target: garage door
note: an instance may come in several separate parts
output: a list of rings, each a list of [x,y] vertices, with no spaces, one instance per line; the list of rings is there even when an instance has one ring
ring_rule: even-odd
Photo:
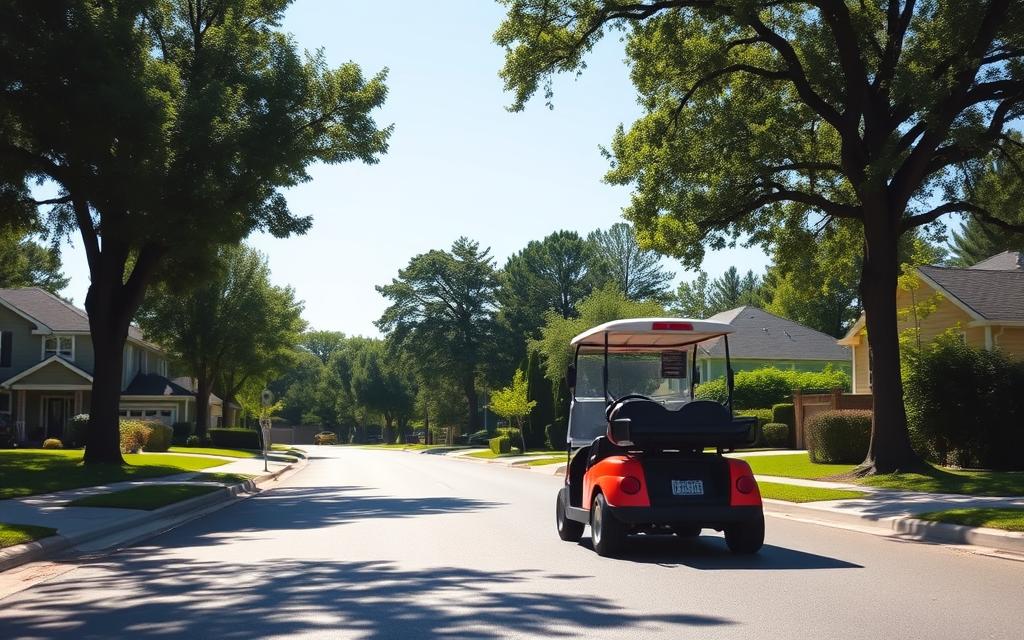
[[[120,415],[123,417],[139,419],[149,421],[156,421],[170,426],[174,425],[176,410],[168,408],[159,408],[155,409],[147,408],[124,408],[120,410]]]

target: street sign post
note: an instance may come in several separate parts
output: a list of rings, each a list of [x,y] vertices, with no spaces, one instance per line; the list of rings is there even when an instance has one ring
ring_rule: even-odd
[[[270,443],[272,422],[268,412],[268,414],[260,417],[259,421],[263,445],[264,471],[268,471],[268,459],[271,442]],[[261,393],[261,403],[265,410],[273,405],[274,397],[273,392],[268,389],[263,389]]]

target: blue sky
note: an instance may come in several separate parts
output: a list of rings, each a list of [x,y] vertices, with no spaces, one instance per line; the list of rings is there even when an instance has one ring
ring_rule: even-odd
[[[490,247],[499,265],[528,242],[563,228],[583,233],[618,222],[630,190],[601,183],[608,164],[598,151],[620,123],[630,124],[639,113],[618,38],[608,37],[594,52],[582,77],[566,76],[557,80],[554,111],[536,98],[523,113],[509,113],[505,108],[510,101],[497,75],[504,53],[490,40],[503,15],[502,6],[487,0],[448,0],[438,3],[410,2],[381,3],[346,0],[296,0],[282,25],[304,49],[324,48],[332,65],[355,60],[367,75],[388,67],[388,102],[377,114],[379,124],[396,124],[389,152],[377,165],[316,166],[311,169],[312,181],[287,193],[293,211],[314,217],[314,226],[307,236],[281,240],[255,235],[250,243],[267,254],[275,283],[292,285],[307,308],[304,315],[312,327],[376,336],[373,324],[387,305],[373,286],[389,282],[414,254],[448,246],[462,234]],[[731,265],[762,272],[768,260],[761,249],[736,249],[709,255],[703,267],[715,276]],[[73,282],[64,293],[81,306],[90,280],[82,251],[71,245],[64,250],[65,267]],[[694,276],[667,259],[665,265],[687,281]]]

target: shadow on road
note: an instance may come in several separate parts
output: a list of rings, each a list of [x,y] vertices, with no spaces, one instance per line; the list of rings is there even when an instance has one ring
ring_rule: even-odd
[[[138,547],[83,567],[72,581],[42,584],[32,591],[32,598],[9,603],[0,614],[4,637],[144,638],[186,637],[226,639],[283,636],[306,633],[360,638],[447,637],[501,638],[512,632],[545,636],[593,636],[619,629],[630,629],[638,637],[665,624],[702,627],[734,624],[730,620],[712,615],[679,613],[665,614],[640,614],[621,608],[608,598],[545,591],[545,585],[565,578],[536,571],[495,572],[446,567],[404,571],[387,562],[356,562],[279,560],[255,564],[172,559],[155,547]]]
[[[759,570],[857,569],[863,566],[835,558],[767,544],[755,555],[736,555],[729,551],[723,538],[719,536],[703,535],[697,538],[682,539],[674,536],[632,536],[618,560],[626,562],[657,564],[668,566],[684,566],[700,570]],[[591,540],[585,537],[580,543],[591,549]]]

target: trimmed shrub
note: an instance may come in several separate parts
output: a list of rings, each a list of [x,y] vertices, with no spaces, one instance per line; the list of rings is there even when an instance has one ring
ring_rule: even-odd
[[[520,429],[512,427],[496,428],[496,435],[506,437],[509,439],[511,447],[519,448],[523,446],[523,441]]]
[[[63,444],[60,439],[52,438],[47,438],[42,444],[42,449],[63,449]]]
[[[763,434],[763,428],[765,424],[772,422],[772,409],[748,409],[735,412],[737,416],[750,417],[755,417],[757,421],[754,434],[754,441],[748,446],[755,447],[760,447],[765,446]]]
[[[790,429],[789,424],[774,422],[770,422],[763,425],[762,429],[763,439],[766,446],[771,447],[789,447]]]
[[[787,424],[791,429],[795,427],[795,408],[793,403],[780,403],[772,406],[772,422],[777,423]]]
[[[324,431],[314,435],[314,445],[337,445],[337,437],[335,433],[328,431]]]
[[[171,426],[155,421],[149,421],[144,423],[150,430],[150,431],[143,449],[148,452],[167,452],[172,443],[173,429]]]
[[[837,388],[849,391],[850,385],[849,377],[842,371],[826,367],[822,372],[805,372],[790,370],[782,370],[770,367],[748,371],[740,371],[735,374],[734,409],[745,409],[755,407],[770,407],[778,403],[783,403],[790,399],[793,389],[808,390],[823,390]],[[725,377],[702,383],[696,387],[695,398],[714,400],[724,404],[727,400],[728,392]]]
[[[199,447],[202,443],[200,438],[196,435],[189,435],[186,439],[185,446],[190,447]]]
[[[85,446],[86,437],[89,418],[89,414],[80,414],[72,417],[70,421],[68,430],[66,434],[67,444],[69,448],[80,448]]]
[[[149,426],[144,421],[121,419],[119,427],[120,431],[120,445],[123,453],[137,453],[145,447],[150,431]]]
[[[194,423],[190,422],[177,422],[172,425],[173,434],[172,439],[173,444],[178,445],[187,444],[188,437],[192,435]]]
[[[511,440],[508,436],[502,435],[491,439],[488,442],[490,450],[496,454],[506,454],[511,452],[512,446]]]
[[[869,444],[873,412],[865,410],[834,410],[821,412],[808,419],[805,425],[805,436],[810,459],[813,463],[855,464],[863,461],[866,456]]]
[[[248,449],[257,450],[261,449],[259,434],[256,430],[243,429],[213,428],[207,431],[209,437],[214,447]]]

